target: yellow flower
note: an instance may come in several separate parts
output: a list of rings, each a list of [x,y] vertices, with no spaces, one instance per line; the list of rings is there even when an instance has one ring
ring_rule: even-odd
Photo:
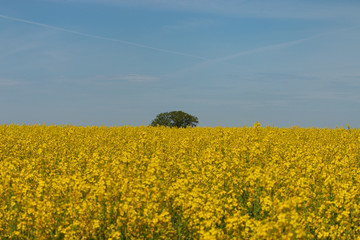
[[[341,239],[344,235],[354,239],[360,235],[359,200],[360,167],[359,162],[360,131],[355,129],[350,131],[343,129],[316,129],[263,127],[257,122],[253,127],[233,128],[195,128],[179,129],[159,127],[98,127],[6,125],[0,126],[0,223],[0,231],[7,237],[26,238],[31,235],[43,239],[59,238],[74,239],[104,238],[109,239],[131,238],[138,239],[174,239],[186,236],[202,239],[287,239],[291,238],[304,239],[320,238]]]

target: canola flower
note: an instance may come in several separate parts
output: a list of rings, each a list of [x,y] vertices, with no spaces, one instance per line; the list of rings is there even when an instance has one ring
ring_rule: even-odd
[[[220,127],[210,128],[202,127],[181,129],[160,127],[101,127],[0,125],[0,239],[360,239],[360,133],[359,129],[335,129],[262,127],[257,122],[253,127],[225,128]]]

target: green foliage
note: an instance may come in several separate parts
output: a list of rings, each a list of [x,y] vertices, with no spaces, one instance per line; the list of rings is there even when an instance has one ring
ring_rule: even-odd
[[[171,112],[166,112],[158,114],[155,119],[151,122],[150,126],[161,126],[178,127],[178,128],[182,127],[195,126],[198,122],[198,118],[196,117],[181,111],[173,111]]]

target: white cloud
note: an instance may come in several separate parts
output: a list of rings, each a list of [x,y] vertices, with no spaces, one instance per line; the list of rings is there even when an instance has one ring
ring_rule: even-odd
[[[166,30],[184,30],[195,29],[205,27],[214,27],[214,25],[219,25],[219,22],[213,19],[188,19],[190,20],[181,21],[175,24],[171,25],[167,25],[163,28]]]
[[[298,96],[296,97],[299,99],[307,101],[312,101],[321,100],[328,101],[347,102],[354,102],[359,103],[360,101],[360,97],[356,94],[349,94],[345,92],[341,92],[332,90],[317,90],[319,91],[314,91],[308,92]]]
[[[40,47],[43,41],[39,40],[39,36],[40,37],[38,33],[34,34],[28,34],[24,38],[24,34],[18,32],[5,30],[0,33],[0,59],[4,59],[6,62],[10,56],[25,52],[31,51]]]
[[[185,73],[196,71],[205,68],[225,62],[238,58],[246,56],[254,55],[255,54],[273,50],[278,50],[296,45],[312,39],[316,37],[318,35],[310,37],[295,40],[267,46],[257,48],[244,51],[233,54],[226,56],[214,59],[210,59],[194,65],[188,68],[183,69],[169,74],[164,75],[164,77],[176,77]]]
[[[123,44],[129,45],[140,48],[150,49],[155,51],[167,53],[175,55],[177,55],[206,60],[204,57],[177,51],[160,48],[155,47],[147,45],[141,44],[135,42],[122,40],[121,39],[105,37],[103,36],[86,33],[72,30],[55,26],[38,22],[32,21],[25,19],[21,18],[17,18],[0,14],[0,18],[8,20],[15,22],[26,23],[32,25],[38,26],[44,28],[51,29],[57,31],[78,35],[89,38],[98,39],[108,41],[117,42]]]
[[[0,78],[0,86],[12,86],[19,85],[20,83],[19,81],[11,79],[4,78]]]
[[[154,76],[147,75],[133,74],[127,74],[123,75],[98,75],[86,78],[79,81],[77,82],[84,83],[90,83],[99,85],[111,85],[120,82],[141,83],[151,83],[155,81],[159,80],[159,78]],[[65,79],[61,79],[62,82],[66,81]],[[73,82],[74,81],[68,80],[69,81]]]
[[[293,40],[256,48],[243,51],[235,53],[229,55],[200,62],[190,67],[183,69],[164,75],[164,77],[177,77],[187,73],[196,71],[213,66],[215,66],[221,63],[225,63],[235,59],[249,56],[254,55],[261,53],[273,51],[278,51],[284,49],[289,48],[323,37],[332,37],[336,35],[343,34],[358,29],[358,27],[348,27],[350,28],[339,29],[326,32],[321,32],[311,36]]]
[[[117,5],[126,5],[138,7],[144,7],[156,9],[197,12],[206,12],[210,13],[231,15],[241,17],[275,18],[308,19],[310,18],[315,19],[355,19],[353,18],[359,19],[360,2],[350,1],[321,1],[305,0],[294,0],[292,1],[286,0],[228,0],[147,0],[68,0],[68,2],[95,3]],[[50,1],[61,1],[59,0],[47,0]]]
[[[111,79],[112,80],[125,81],[137,83],[147,83],[152,82],[158,80],[158,78],[153,76],[142,75],[134,74],[129,74],[127,75],[116,76]]]

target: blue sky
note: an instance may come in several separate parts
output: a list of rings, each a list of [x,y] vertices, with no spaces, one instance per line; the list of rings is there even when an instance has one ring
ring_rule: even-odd
[[[316,1],[302,0],[110,0],[0,0],[0,123],[53,124],[122,126],[127,125],[147,125],[161,112],[180,110],[199,117],[200,126],[252,126],[256,120],[264,126],[271,125],[282,127],[292,126],[330,128],[350,126],[360,128],[360,2],[347,0],[320,0]]]

